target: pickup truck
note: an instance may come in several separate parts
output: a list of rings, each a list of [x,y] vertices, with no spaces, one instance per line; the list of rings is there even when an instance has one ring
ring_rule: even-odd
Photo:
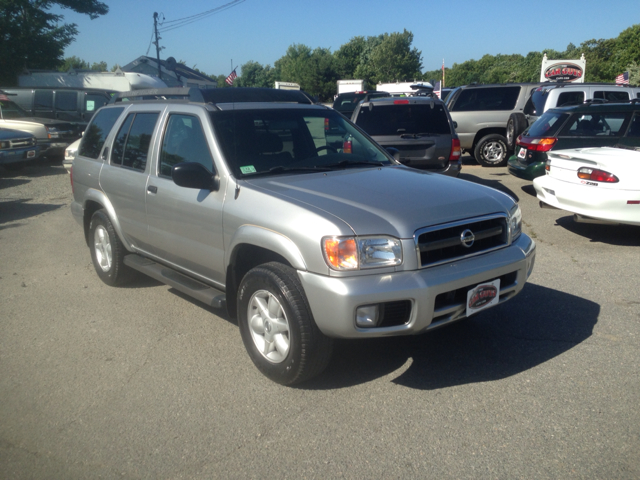
[[[81,129],[77,123],[62,121],[57,119],[34,117],[29,114],[14,102],[10,98],[4,91],[0,90],[0,128],[17,130],[27,132],[35,136],[40,150],[39,155],[51,158],[59,157],[62,158],[64,149],[81,135]]]
[[[72,213],[82,228],[98,277],[113,287],[131,280],[131,270],[140,271],[211,306],[226,309],[238,322],[241,338],[254,365],[271,380],[288,386],[318,376],[330,361],[334,338],[358,339],[423,333],[475,314],[510,299],[522,290],[533,268],[536,244],[523,232],[520,208],[510,196],[488,187],[403,166],[340,113],[312,102],[299,91],[247,88],[201,90],[182,88],[121,94],[97,112],[84,133],[71,169],[73,192]],[[339,144],[326,137],[327,125],[338,125],[344,140]]]

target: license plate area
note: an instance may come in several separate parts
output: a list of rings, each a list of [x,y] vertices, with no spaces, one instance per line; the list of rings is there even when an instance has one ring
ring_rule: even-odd
[[[467,294],[466,309],[466,315],[469,316],[495,305],[499,304],[500,288],[500,280],[499,278],[489,282],[484,282],[469,290]]]
[[[525,159],[527,151],[527,149],[522,147],[520,147],[520,149],[517,155],[517,157],[521,159]]]

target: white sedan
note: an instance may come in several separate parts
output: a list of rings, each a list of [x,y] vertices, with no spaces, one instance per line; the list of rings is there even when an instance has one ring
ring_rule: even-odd
[[[546,175],[535,178],[533,184],[542,207],[550,206],[574,213],[574,219],[578,222],[588,223],[640,225],[640,151],[609,147],[559,150],[549,152],[546,168]]]

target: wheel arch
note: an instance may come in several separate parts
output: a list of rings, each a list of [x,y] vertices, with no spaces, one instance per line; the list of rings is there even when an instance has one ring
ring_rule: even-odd
[[[124,246],[128,249],[128,246],[124,239],[119,221],[114,208],[106,195],[102,191],[95,189],[90,189],[86,192],[84,205],[83,226],[86,244],[90,247],[89,228],[92,216],[97,211],[101,209],[105,210],[117,234]]]
[[[488,127],[480,130],[476,133],[471,150],[473,151],[477,145],[478,142],[484,137],[491,134],[496,134],[501,135],[506,138],[507,129],[505,123],[505,127]]]
[[[306,263],[300,251],[293,241],[287,237],[271,230],[251,225],[247,225],[239,228],[230,243],[225,260],[226,268],[226,290],[227,308],[229,315],[233,318],[237,318],[237,310],[236,306],[237,294],[240,283],[247,272],[256,266],[274,261],[287,265],[297,270],[307,270]]]

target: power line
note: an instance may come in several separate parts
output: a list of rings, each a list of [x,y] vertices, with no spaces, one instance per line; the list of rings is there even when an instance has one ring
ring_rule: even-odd
[[[167,32],[190,24],[233,7],[245,2],[247,0],[232,0],[232,1],[218,7],[201,13],[180,19],[163,22],[163,27],[159,28],[157,32],[162,33]]]

